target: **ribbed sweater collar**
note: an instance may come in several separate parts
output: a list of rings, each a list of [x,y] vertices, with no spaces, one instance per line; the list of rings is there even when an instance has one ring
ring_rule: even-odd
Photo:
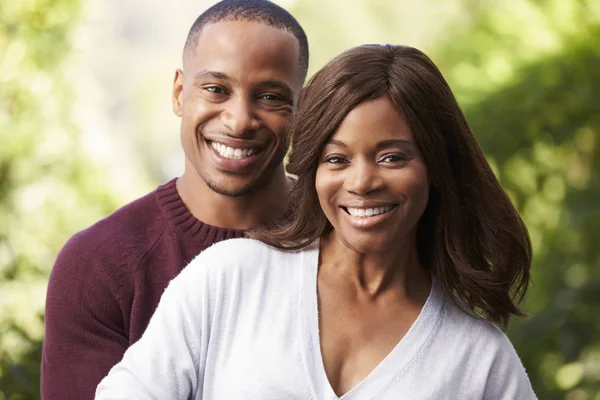
[[[243,236],[243,230],[221,228],[206,224],[194,217],[185,205],[176,188],[176,178],[158,187],[156,191],[156,199],[159,207],[169,225],[182,237],[213,243],[220,240]]]

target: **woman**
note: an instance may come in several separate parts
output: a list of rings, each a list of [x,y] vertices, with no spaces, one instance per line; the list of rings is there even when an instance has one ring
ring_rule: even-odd
[[[367,45],[344,52],[315,75],[303,93],[293,132],[288,171],[298,177],[291,194],[294,214],[285,224],[270,230],[254,231],[251,238],[222,242],[205,251],[170,284],[143,338],[131,347],[97,389],[97,399],[368,399],[535,399],[534,394],[520,360],[505,335],[494,324],[506,325],[511,315],[522,315],[517,305],[525,293],[529,279],[531,252],[528,231],[489,167],[441,73],[423,53],[410,47]]]

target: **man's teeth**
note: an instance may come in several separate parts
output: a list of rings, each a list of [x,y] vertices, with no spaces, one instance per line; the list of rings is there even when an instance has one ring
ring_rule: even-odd
[[[395,207],[392,205],[388,205],[386,206],[371,208],[354,208],[348,207],[346,208],[349,214],[353,216],[358,217],[364,218],[385,213],[387,213]]]
[[[245,158],[257,153],[258,149],[253,148],[249,149],[244,148],[244,149],[237,148],[233,148],[217,142],[212,141],[211,146],[223,157],[229,159],[240,159]]]

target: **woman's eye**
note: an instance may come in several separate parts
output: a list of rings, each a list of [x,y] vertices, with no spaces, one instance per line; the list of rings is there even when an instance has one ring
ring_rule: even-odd
[[[405,155],[399,154],[391,154],[385,156],[380,159],[381,162],[391,163],[398,162],[404,162],[410,160]]]
[[[326,163],[335,164],[342,164],[347,162],[348,161],[344,158],[339,156],[330,156],[332,157],[327,157],[325,160]]]

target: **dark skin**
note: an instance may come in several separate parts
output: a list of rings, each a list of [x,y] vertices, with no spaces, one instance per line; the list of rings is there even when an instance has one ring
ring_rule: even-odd
[[[195,48],[186,50],[183,69],[176,71],[173,87],[173,107],[175,114],[181,117],[181,139],[185,154],[185,172],[177,181],[177,189],[187,207],[194,216],[205,223],[222,228],[246,229],[278,219],[286,212],[290,183],[285,174],[283,160],[286,150],[286,129],[288,121],[295,110],[303,79],[299,64],[299,44],[292,34],[257,22],[245,21],[228,21],[208,24],[199,34]]]
[[[367,377],[404,337],[419,315],[431,289],[431,280],[419,262],[416,245],[416,226],[427,204],[429,185],[426,167],[407,122],[386,96],[359,105],[347,115],[322,151],[316,177],[316,187],[321,207],[333,227],[333,231],[321,239],[319,269],[317,281],[321,350],[325,371],[334,392],[339,396],[345,394]]]
[[[429,294],[429,282],[425,276],[419,277],[420,273],[418,264],[406,265],[406,271],[398,271],[398,265],[391,262],[378,265],[373,264],[374,258],[360,256],[345,258],[340,254],[330,253],[337,246],[329,244],[331,239],[321,241],[325,249],[321,258],[329,261],[321,262],[318,278],[319,317],[321,348],[324,366],[330,383],[335,393],[340,397],[364,380],[393,349],[406,334],[418,316]],[[356,270],[350,269],[358,265]]]

